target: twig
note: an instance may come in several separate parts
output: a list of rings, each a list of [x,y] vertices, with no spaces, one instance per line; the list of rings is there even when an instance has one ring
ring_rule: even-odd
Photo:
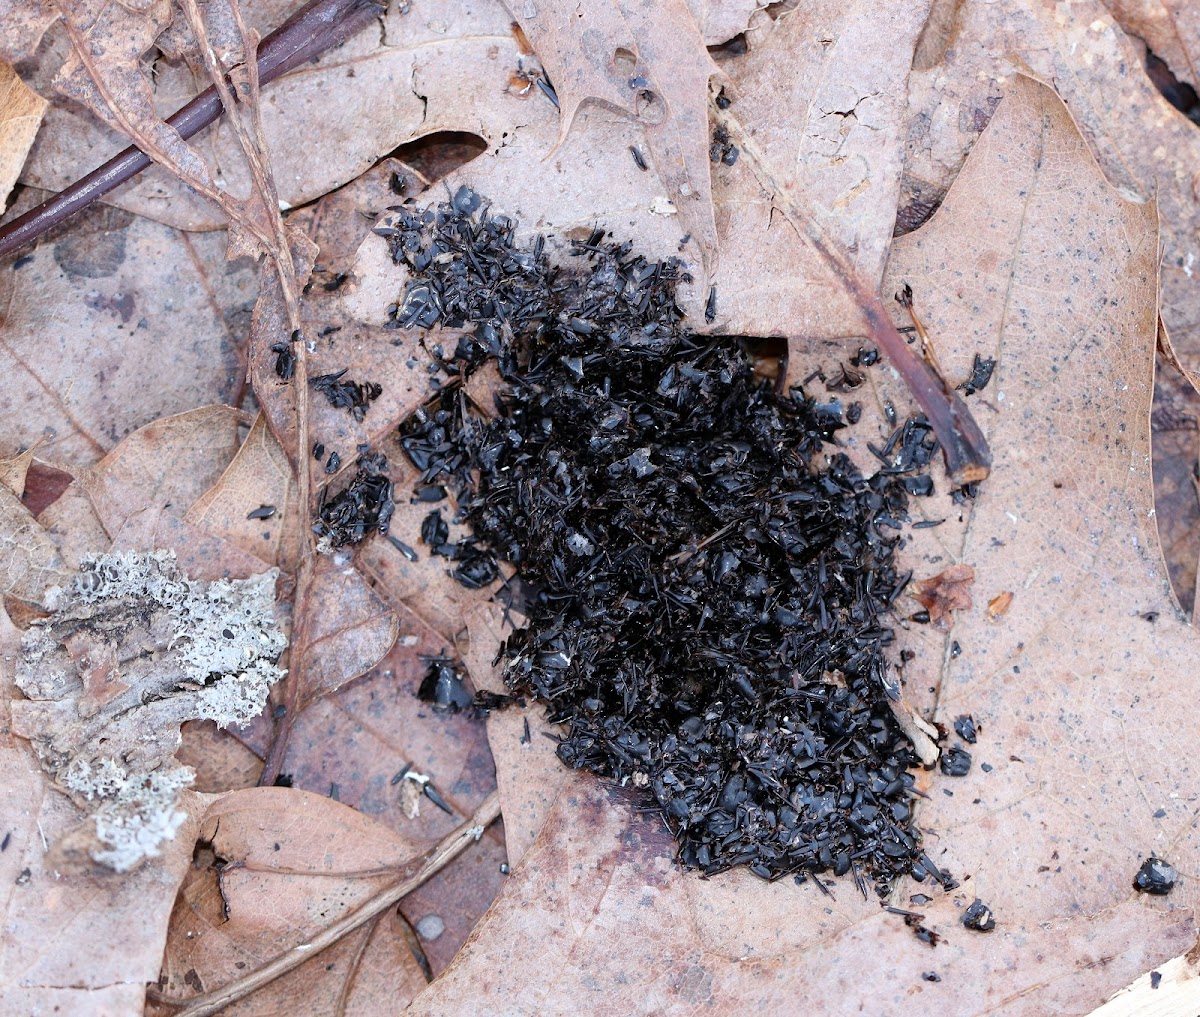
[[[726,110],[717,110],[715,115],[753,161],[776,205],[831,269],[838,282],[862,312],[871,338],[887,355],[929,420],[940,442],[949,475],[959,485],[982,480],[991,472],[991,453],[983,433],[962,400],[944,385],[927,363],[912,350],[891,321],[878,294],[865,283],[843,251],[831,241],[819,223],[799,207],[787,188],[773,180],[769,164],[754,137]]]
[[[266,38],[258,51],[257,70],[261,84],[266,84],[354,35],[378,16],[382,8],[373,0],[313,0]],[[151,165],[153,159],[135,144],[63,191],[0,228],[0,258],[21,248]],[[223,108],[215,88],[209,88],[167,119],[166,123],[175,128],[185,141],[220,118]]]
[[[183,1007],[176,1017],[209,1017],[277,978],[293,970],[359,927],[392,907],[442,869],[482,835],[483,830],[500,815],[498,794],[493,792],[467,821],[422,858],[416,870],[404,875],[344,917],[304,943],[298,945],[249,974],[217,990],[185,1000],[173,1000],[154,993],[155,1001],[166,1005]]]
[[[238,28],[243,51],[244,86],[231,91],[232,72],[221,66],[214,52],[196,0],[181,0],[181,7],[187,19],[220,102],[228,114],[251,174],[252,189],[271,235],[264,248],[273,264],[288,318],[287,335],[299,336],[301,323],[297,278],[274,181],[265,163],[266,144],[260,115],[257,37],[247,29],[237,0],[230,1],[230,9]],[[307,606],[312,584],[313,545],[311,528],[304,524],[297,579],[292,646],[288,675],[284,678],[284,710],[276,725],[258,785],[271,786],[281,772],[294,720],[301,707],[299,690],[305,674]],[[294,386],[298,444],[295,467],[302,518],[306,519],[311,508],[312,458],[307,452],[310,436],[306,343],[302,339],[296,343],[297,366]]]

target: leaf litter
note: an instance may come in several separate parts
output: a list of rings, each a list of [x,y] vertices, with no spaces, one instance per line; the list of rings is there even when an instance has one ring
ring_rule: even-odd
[[[1004,592],[1016,591],[1016,595],[1011,613],[1004,618],[994,624],[1002,631],[1007,631],[1009,626],[1024,624],[1024,620],[1029,609],[1028,604],[1036,594],[1021,591],[1028,589],[1026,585],[1023,589],[1020,583],[1009,580],[1001,581],[980,566],[979,571],[980,580],[979,595],[983,602],[989,602]],[[703,964],[693,963],[680,958],[680,967],[672,970],[673,987],[676,991],[685,993],[687,998],[693,1001],[704,999],[704,992],[707,992],[706,985],[713,986],[712,973],[707,974]],[[1095,950],[1111,950],[1111,946],[1106,947],[1105,944],[1120,944],[1124,941],[1128,941],[1128,937],[1122,939],[1124,934],[1121,930],[1122,922],[1127,922],[1130,914],[1127,909],[1118,908],[1110,914],[1115,915],[1115,919],[1099,919],[1093,923],[1094,935],[1092,942]],[[1170,926],[1170,917],[1167,913],[1141,914],[1141,931],[1145,932],[1152,928],[1155,934],[1162,933],[1158,940],[1165,945],[1182,943],[1181,937],[1187,937],[1187,922],[1176,921],[1174,926]],[[977,645],[972,645],[972,639],[963,638],[969,633],[979,635],[980,641],[985,644],[996,637],[996,633],[978,633],[973,630],[970,615],[966,614],[962,619],[955,621],[954,636],[960,638],[965,645],[965,649],[950,654],[950,660],[962,660],[962,666],[966,667],[968,662],[973,661],[978,650]],[[931,574],[945,569],[946,562],[937,560],[938,552],[945,553],[948,547],[952,547],[956,530],[953,522],[949,522],[948,525],[931,532],[936,539],[934,552],[925,552],[928,557],[925,562],[926,567],[922,569],[922,574]],[[823,979],[827,979],[830,968],[835,969],[839,967],[837,963],[829,964],[829,958],[837,956],[836,952],[841,948],[841,940],[829,940],[835,952],[820,956],[822,951],[815,949],[806,950],[804,963],[822,962],[809,971],[809,986],[821,986]],[[913,630],[907,631],[901,630],[898,634],[900,644],[910,648],[916,648],[917,653],[926,645],[933,646],[943,637],[933,631],[931,626],[914,626]],[[949,356],[946,350],[939,349],[943,359],[961,370],[952,377],[965,379],[970,371],[970,363],[960,363],[958,353],[965,354],[967,362],[971,359],[970,355],[971,351],[966,349],[964,345],[953,341],[949,346]],[[982,731],[991,739],[995,731],[997,712],[993,710],[979,710],[976,703],[963,699],[960,706],[956,706],[956,710],[967,708],[975,711],[983,722]],[[656,847],[631,874],[634,881],[641,880],[641,886],[646,880],[646,872],[659,871],[649,861],[651,856],[664,854],[664,845],[660,841]],[[1119,971],[1128,970],[1130,961],[1127,951],[1114,962],[1108,962],[1104,966],[1109,972],[1110,979],[1114,979]],[[984,393],[985,398],[993,399],[1001,397],[1001,393],[1011,399],[1013,398],[1012,379],[1008,378],[1008,384],[997,386],[997,381],[992,381],[992,388],[991,393]],[[895,956],[904,953],[904,948],[881,932],[876,942]],[[936,923],[938,914],[945,918],[944,909],[938,911],[938,906],[942,903],[949,903],[954,907],[959,904],[956,896],[953,902],[937,902],[929,908],[922,908],[926,916],[924,920]],[[1000,928],[1004,929],[1004,922],[1012,920],[1014,916],[1019,915],[1020,909],[1014,908],[1010,900],[1007,908],[999,909],[1001,923]],[[577,817],[572,817],[569,810],[565,813],[567,818],[558,824],[557,829],[559,838],[569,840],[569,833],[563,823],[577,823]],[[1012,356],[1007,358],[996,356],[1000,364],[997,369],[997,378],[1002,384],[1006,380],[1004,368],[1013,364]],[[885,391],[889,389],[886,379],[868,377],[868,387],[872,392],[876,390]],[[719,890],[722,885],[728,889],[733,886],[740,885],[731,880],[731,874],[727,874],[719,880],[714,880],[713,891]],[[857,452],[862,451],[862,443],[858,443],[852,436],[845,434],[841,436],[848,439],[848,455],[855,456]],[[866,922],[860,928],[865,936],[875,935],[881,927],[879,922]],[[953,953],[956,949],[953,934],[948,938],[944,938],[938,949],[944,953],[948,951]],[[1033,980],[1037,981],[1038,970],[1026,957],[1022,966]],[[1154,603],[1144,614],[1153,615],[1160,619],[1167,619],[1158,603]],[[712,935],[712,931],[703,927],[694,928],[694,941],[704,941],[704,935]],[[612,846],[618,850],[628,850],[631,844],[627,837],[612,842]],[[955,330],[948,327],[944,323],[940,323],[940,327],[934,330],[936,335],[955,335]],[[946,976],[953,973],[954,965],[953,961],[945,968],[939,965],[941,973],[938,977],[943,977],[943,983],[949,980]],[[946,805],[949,801],[959,805],[965,793],[959,792],[955,799],[937,800],[936,805]],[[700,892],[700,887],[708,884],[697,884],[693,880],[691,884],[683,884],[692,888],[685,892],[694,894]],[[991,891],[979,893],[990,904],[996,902],[996,896]],[[746,167],[746,154],[742,155],[734,166],[726,169],[735,170],[739,167]],[[546,859],[546,845],[544,837],[536,850],[540,851],[540,859]],[[983,752],[996,762],[1001,762],[1002,758],[988,752],[988,746],[984,745],[983,750],[972,750]],[[1020,751],[1022,760],[1033,758],[1034,754],[1023,747]],[[650,946],[654,940],[647,940],[648,956],[657,956],[654,947]],[[954,510],[942,514],[948,518],[961,511],[962,506],[955,506]],[[479,186],[480,192],[485,193],[497,193],[492,187]],[[935,495],[935,501],[923,510],[931,516],[938,513],[930,512],[928,508],[936,506],[936,499],[941,495]],[[1082,939],[1076,939],[1071,941],[1075,948],[1075,952],[1079,952],[1079,948],[1082,944]],[[811,926],[807,919],[801,919],[798,924],[811,931]],[[1043,999],[1048,999],[1050,995],[1055,993],[1054,989],[1043,989]],[[918,295],[924,302],[927,291],[918,285]],[[1014,766],[1025,766],[1019,762],[1006,766],[1001,766],[1001,770],[1013,770]],[[973,781],[978,779],[978,771],[970,776],[960,779],[963,781]],[[702,895],[693,897],[698,902],[705,898],[710,903],[717,897],[708,897]],[[457,972],[446,981],[446,985],[454,985],[458,976]],[[973,896],[967,895],[962,902],[962,908],[971,903]],[[1069,926],[1061,924],[1058,928],[1058,934],[1066,932]],[[967,819],[962,829],[971,831],[971,820]],[[332,371],[336,371],[344,365],[344,361],[331,366]],[[901,398],[896,398],[893,391],[892,398],[896,405],[902,405]],[[725,992],[732,987],[733,983],[725,980],[724,984]],[[1127,871],[1123,876],[1124,885],[1128,885],[1129,876]],[[984,345],[984,349],[990,353],[999,353],[994,347],[990,349]],[[1073,979],[1060,980],[1060,985],[1068,985]],[[726,306],[724,300],[718,302],[718,313],[720,313],[720,308]],[[516,974],[521,970],[519,965],[515,965],[511,972]],[[1027,662],[1023,672],[1027,675],[1031,673]],[[900,96],[905,95],[901,85],[896,91]],[[973,564],[979,566],[979,558],[972,556]],[[347,462],[353,463],[353,454],[345,457]],[[784,23],[790,25],[797,24],[797,18]],[[838,46],[829,47],[830,51],[834,53],[838,52]],[[917,667],[912,668],[913,672],[919,673],[920,665],[918,660]],[[977,870],[968,865],[972,875],[977,875]],[[582,901],[582,897],[575,901],[572,907],[576,907]],[[583,122],[586,118],[586,113],[581,113],[579,120]],[[726,299],[732,288],[727,287],[724,292]],[[654,840],[647,828],[646,833],[648,840]],[[861,949],[864,941],[860,939],[856,949]],[[952,554],[949,558],[961,560],[959,555]],[[754,941],[753,937],[743,937],[743,941]],[[535,894],[531,897],[526,897],[526,903],[531,899],[538,899]],[[595,965],[593,970],[602,971],[601,965]],[[946,829],[940,824],[935,824],[935,829]],[[1043,985],[1045,985],[1045,970],[1042,968]],[[869,403],[867,410],[869,419],[871,415],[871,408]],[[793,356],[793,363],[804,362]],[[768,925],[763,925],[759,932],[765,932]],[[929,962],[924,961],[924,969],[929,969]],[[851,991],[860,991],[860,986],[854,986]],[[60,504],[65,505],[68,499],[60,499]],[[852,124],[853,119],[846,117],[847,124]],[[626,146],[618,146],[624,155]],[[984,768],[987,772],[994,772],[995,768]],[[1019,780],[1022,770],[1015,770]],[[726,909],[721,914],[730,915],[730,910]],[[1136,414],[1133,414],[1133,422],[1136,429]],[[636,166],[630,162],[630,168],[636,171]],[[847,967],[844,956],[841,967]],[[589,945],[585,943],[580,945],[586,950]],[[667,945],[667,952],[671,951],[674,947]],[[660,928],[659,935],[659,945],[662,945]],[[1172,852],[1169,856],[1176,860],[1176,855]],[[853,950],[845,956],[853,957]],[[1010,738],[1013,733],[1007,733],[1005,738]],[[502,921],[504,916],[499,916],[497,921]],[[867,61],[859,61],[864,67]],[[956,638],[955,646],[961,645]],[[349,416],[342,410],[342,416]],[[1058,912],[1051,911],[1051,917]],[[367,420],[371,421],[371,416],[367,415]],[[763,913],[770,915],[769,909]],[[1168,633],[1168,641],[1170,644],[1170,633]],[[842,902],[841,907],[845,907],[846,903]],[[1034,680],[1040,680],[1036,674]],[[1008,753],[1015,757],[1017,753]],[[910,687],[910,692],[917,691]],[[1136,561],[1133,568],[1136,572]],[[649,172],[646,177],[653,176]],[[1152,535],[1149,542],[1153,543]],[[733,143],[738,139],[733,137]],[[1139,913],[1133,913],[1134,918]],[[931,979],[929,985],[934,985]],[[899,61],[892,61],[894,65]],[[570,145],[570,138],[566,144]],[[636,235],[636,231],[629,235]],[[259,502],[255,501],[251,507]],[[913,652],[909,648],[906,652]],[[525,916],[529,916],[528,909]],[[475,956],[479,956],[478,949]],[[1145,625],[1153,622],[1144,622]],[[349,449],[354,449],[352,444]],[[669,969],[671,964],[666,964]],[[871,462],[867,458],[865,462]],[[1161,625],[1158,631],[1162,631]],[[736,925],[735,921],[730,925]],[[631,889],[631,893],[636,892]],[[961,967],[957,970],[962,971]],[[1010,552],[1001,552],[1005,554]],[[1178,950],[1173,952],[1182,952]]]

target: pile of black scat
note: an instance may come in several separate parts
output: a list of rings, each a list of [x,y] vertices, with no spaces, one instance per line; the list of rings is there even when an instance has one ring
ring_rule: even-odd
[[[889,707],[889,609],[908,579],[893,564],[910,493],[930,490],[923,472],[937,447],[930,428],[921,418],[903,423],[880,453],[885,467],[865,478],[836,447],[843,409],[794,389],[783,397],[758,380],[735,339],[689,334],[673,296],[682,268],[674,261],[652,263],[596,232],[559,267],[550,263],[541,240],[518,250],[511,219],[491,215],[478,196],[464,188],[435,211],[402,206],[378,228],[412,277],[390,317],[402,325],[475,325],[474,337],[461,342],[449,374],[458,376],[494,355],[505,385],[486,412],[470,403],[453,376],[430,405],[401,427],[403,446],[426,484],[446,486],[473,532],[468,551],[513,562],[526,594],[526,622],[500,651],[512,690],[537,697],[567,730],[557,751],[564,762],[647,790],[677,837],[681,862],[712,874],[742,863],[764,878],[822,872],[872,877],[880,894],[903,872],[953,885],[924,854],[913,816],[915,754]]]

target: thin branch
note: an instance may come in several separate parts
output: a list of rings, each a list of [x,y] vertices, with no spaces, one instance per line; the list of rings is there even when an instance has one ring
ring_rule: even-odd
[[[176,1000],[153,993],[155,1001],[166,1005],[182,1007],[176,1017],[209,1017],[304,963],[355,930],[397,904],[466,850],[500,814],[498,794],[493,791],[468,820],[423,857],[414,871],[409,872],[305,943],[300,944],[249,974],[220,989],[185,1000]]]
[[[383,8],[373,0],[313,0],[266,38],[258,51],[257,70],[261,83],[265,85],[328,49],[345,41],[377,18]],[[32,242],[47,231],[75,214],[152,164],[152,157],[134,145],[61,192],[0,228],[0,258]],[[223,108],[214,88],[208,88],[165,121],[186,141],[220,118]]]

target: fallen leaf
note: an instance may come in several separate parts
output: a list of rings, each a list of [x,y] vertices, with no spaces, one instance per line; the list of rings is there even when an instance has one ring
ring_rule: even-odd
[[[937,64],[912,76],[908,156],[902,206],[913,200],[936,203],[996,109],[1014,74],[1028,71],[1055,85],[1112,185],[1132,197],[1156,201],[1161,218],[1164,253],[1161,267],[1162,315],[1185,362],[1193,367],[1200,352],[1200,290],[1193,281],[1198,256],[1194,240],[1200,227],[1195,166],[1200,165],[1200,131],[1166,101],[1143,71],[1144,46],[1127,36],[1099,0],[1084,0],[1059,9],[1008,1],[957,4],[950,42]]]
[[[289,572],[294,570],[298,559],[301,519],[293,474],[285,453],[267,427],[260,412],[247,436],[217,482],[189,506],[183,520],[217,534],[270,565],[276,565]],[[250,518],[250,514],[265,505],[275,510],[267,518]]]
[[[468,4],[461,0],[427,0],[418,8],[392,7],[382,20],[382,31],[365,30],[332,51],[302,65],[265,89],[263,130],[281,200],[295,209],[354,179],[403,143],[440,131],[472,132],[501,148],[507,134],[535,101],[550,106],[540,92],[524,100],[505,88],[518,67],[519,52],[510,27],[513,20],[499,3]],[[23,173],[22,182],[49,190],[77,178],[129,144],[121,134],[62,102],[53,104]],[[221,213],[156,167],[111,198],[121,208],[188,230],[213,230],[225,224]],[[147,92],[164,114],[211,83],[183,61],[158,60],[153,82],[120,78],[129,94]],[[193,140],[190,150],[220,169],[229,194],[246,194],[250,183],[232,132],[219,128]],[[39,47],[20,54],[34,64],[31,79],[34,89],[50,95],[50,84],[68,49],[64,31],[55,25]],[[295,5],[247,3],[247,19],[265,33],[292,13]],[[146,48],[156,40],[146,32],[138,40]],[[128,21],[145,24],[141,14],[126,14]]]
[[[38,130],[47,102],[26,86],[11,66],[0,60],[0,206],[6,205],[9,196]]]
[[[151,422],[124,439],[107,457],[78,476],[108,534],[115,535],[133,514],[149,508],[165,510],[181,518],[192,504],[219,479],[238,450],[238,427],[245,422],[245,415],[229,406],[208,406]]]
[[[1200,17],[1190,4],[1176,0],[1106,0],[1105,6],[1129,36],[1144,41],[1157,57],[1164,61],[1180,82],[1195,82],[1200,79]]]
[[[561,115],[558,144],[571,132],[578,109],[590,99],[622,111],[640,125],[656,170],[685,230],[696,240],[703,272],[707,275],[716,264],[718,244],[709,167],[708,110],[708,80],[719,72],[706,51],[703,37],[684,0],[670,0],[650,5],[605,0],[572,10],[564,5],[514,5],[513,14],[549,73]]]
[[[219,270],[221,237],[191,237],[112,208],[85,210],[64,233],[50,235],[0,274],[0,369],[5,379],[5,399],[0,411],[0,448],[5,455],[38,444],[38,456],[72,468],[93,465],[132,431],[160,417],[234,399],[244,370],[226,314],[233,318],[255,280],[242,262]],[[25,211],[24,193],[12,211]]]
[[[1013,593],[1010,591],[1005,591],[990,600],[986,612],[987,616],[990,621],[997,621],[1007,613],[1013,601]]]
[[[900,919],[873,906],[853,925],[835,913],[816,934],[804,920],[813,913],[845,909],[849,893],[825,898],[810,886],[747,884],[733,891],[726,876],[706,882],[674,869],[667,860],[671,840],[659,820],[635,808],[629,794],[576,776],[557,803],[543,832],[455,963],[408,1008],[417,1015],[463,1012],[477,1002],[481,977],[511,1015],[576,1012],[580,998],[604,1012],[660,1014],[711,1012],[844,1012],[864,1002],[873,1013],[910,1013],[912,998],[945,1014],[1083,1012],[1099,958],[1115,986],[1144,969],[1161,950],[1164,957],[1194,943],[1196,926],[1189,915],[1123,903],[1083,932],[1073,918],[1036,925],[1017,936],[980,937],[963,929],[960,914],[972,897],[961,894],[919,907],[927,923],[945,935],[935,951],[917,940]],[[921,973],[932,968],[942,976],[939,984],[924,983]],[[991,980],[978,968],[985,949],[984,971],[1001,968]],[[726,889],[720,910],[707,900]],[[771,912],[766,918],[753,911],[766,900]],[[786,909],[768,901],[787,897]],[[1064,952],[1083,961],[1063,963]],[[788,912],[800,918],[800,933]]]
[[[283,788],[252,788],[227,795],[208,810],[199,837],[210,861],[193,867],[175,905],[158,985],[158,998],[177,1000],[222,986],[304,942],[396,878],[401,866],[421,853],[422,846],[325,797]],[[388,914],[380,927],[370,925],[260,990],[253,999],[256,1007],[298,1008],[306,1012],[333,1012],[342,1000],[347,1012],[369,1014],[403,1005],[425,986],[425,978]],[[152,1004],[149,1013],[172,1013],[175,1008]]]
[[[13,597],[31,604],[43,604],[47,587],[64,581],[67,571],[57,547],[16,496],[4,487],[0,492],[0,595]]]
[[[296,619],[292,654],[294,668],[297,653],[303,662],[301,672],[303,683],[298,699],[300,709],[312,701],[337,689],[370,670],[384,657],[397,638],[399,627],[398,617],[370,587],[356,568],[335,556],[319,556],[315,561],[310,578],[310,589],[299,594],[300,610]]]
[[[975,578],[975,570],[969,565],[959,563],[930,578],[914,581],[911,585],[912,595],[929,613],[931,623],[942,629],[948,629],[953,622],[952,612],[956,610],[969,610],[973,604],[969,588]]]

